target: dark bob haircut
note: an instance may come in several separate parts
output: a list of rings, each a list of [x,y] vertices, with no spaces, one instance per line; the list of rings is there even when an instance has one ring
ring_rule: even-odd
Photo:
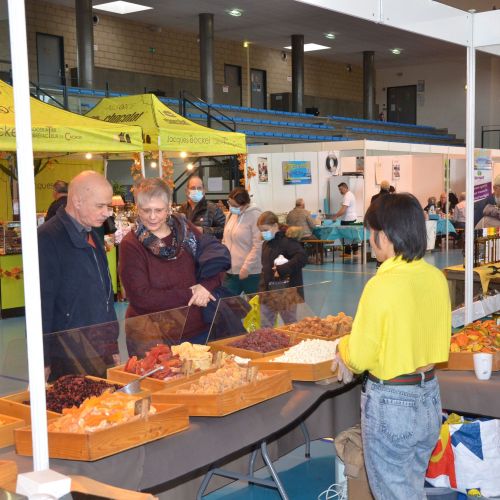
[[[371,204],[365,215],[364,222],[365,226],[374,232],[375,241],[378,242],[378,231],[383,231],[389,240],[393,244],[396,255],[401,257],[408,262],[422,258],[425,253],[427,245],[427,235],[423,211],[417,199],[409,193],[402,193],[377,198],[375,202]]]
[[[250,197],[248,192],[245,188],[241,187],[236,187],[229,193],[228,198],[229,198],[235,201],[239,206],[246,205],[250,203]]]

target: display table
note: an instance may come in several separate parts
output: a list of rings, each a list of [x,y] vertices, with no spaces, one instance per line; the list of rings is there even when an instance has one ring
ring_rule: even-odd
[[[493,372],[491,379],[487,381],[479,381],[475,376],[474,372],[470,371],[456,371],[438,370],[438,378],[440,386],[442,403],[443,408],[476,415],[480,415],[494,417],[500,419],[500,372]]]
[[[360,387],[353,383],[346,387],[337,383],[326,385],[310,383],[295,383],[293,391],[222,418],[192,417],[188,430],[95,462],[83,462],[53,459],[49,462],[51,468],[65,474],[83,475],[102,482],[127,489],[142,490],[161,485],[157,492],[197,478],[190,487],[196,491],[205,473],[215,464],[222,464],[247,453],[264,439],[276,442],[275,451],[277,457],[304,443],[304,438],[297,426],[304,418],[312,439],[337,435],[341,431],[359,422]],[[20,472],[32,471],[32,458],[16,456],[12,447],[0,450],[0,460],[16,460]],[[177,498],[194,498],[194,495],[182,495],[177,492]]]

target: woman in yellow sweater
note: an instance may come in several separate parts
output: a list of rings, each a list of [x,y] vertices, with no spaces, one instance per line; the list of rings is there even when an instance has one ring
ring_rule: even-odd
[[[447,283],[441,271],[422,260],[426,250],[426,230],[423,212],[416,198],[408,193],[378,198],[369,208],[365,216],[365,224],[370,231],[370,246],[381,265],[376,274],[366,285],[360,300],[351,333],[340,341],[338,355],[340,367],[344,364],[355,373],[367,372],[364,378],[361,400],[361,422],[365,464],[373,496],[378,500],[420,500],[425,498],[424,487],[425,472],[432,451],[438,439],[441,422],[441,405],[438,381],[435,375],[434,364],[448,360],[451,329],[451,310]]]

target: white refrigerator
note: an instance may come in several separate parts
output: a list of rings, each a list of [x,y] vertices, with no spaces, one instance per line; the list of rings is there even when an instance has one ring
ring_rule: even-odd
[[[343,196],[339,193],[338,184],[344,182],[348,185],[349,189],[355,196],[356,202],[357,221],[360,222],[363,220],[365,210],[364,207],[364,179],[362,175],[344,175],[340,176],[333,176],[329,178],[329,203],[330,213],[333,214],[337,212],[341,205]]]

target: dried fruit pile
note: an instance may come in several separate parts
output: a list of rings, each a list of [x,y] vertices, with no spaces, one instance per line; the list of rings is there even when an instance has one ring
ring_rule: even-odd
[[[74,408],[63,409],[63,417],[50,421],[48,427],[48,431],[78,433],[91,432],[124,423],[134,418],[140,418],[135,413],[135,402],[141,397],[118,392],[112,393],[106,392],[100,396],[87,399],[83,402],[79,408]],[[149,410],[149,414],[156,414],[156,410],[152,405]]]
[[[210,346],[198,344],[192,344],[189,342],[184,342],[179,345],[175,345],[171,347],[172,353],[179,356],[182,362],[191,362],[194,371],[201,370],[206,370],[210,368],[212,364],[212,353],[210,352]]]
[[[477,321],[466,326],[462,331],[451,336],[450,352],[475,352],[496,353],[500,348],[500,326],[493,320]]]
[[[296,323],[284,326],[283,328],[290,331],[332,339],[338,338],[350,332],[352,327],[353,318],[342,312],[335,316],[329,314],[326,318],[312,317],[307,317]]]
[[[164,368],[150,376],[153,378],[162,380],[179,376],[181,375],[182,362],[179,355],[174,355],[169,346],[164,344],[158,344],[146,353],[146,356],[142,359],[138,359],[137,356],[132,356],[125,365],[124,370],[127,372],[139,375],[143,375],[157,367],[161,366]]]
[[[53,385],[47,388],[46,395],[47,409],[54,412],[62,413],[64,408],[70,408],[74,406],[78,407],[86,399],[92,396],[100,396],[104,391],[109,390],[113,391],[120,388],[120,385],[110,384],[104,381],[94,380],[81,375],[67,375],[59,378]]]
[[[231,346],[258,352],[265,353],[289,347],[290,343],[290,337],[286,334],[275,330],[271,328],[262,328],[248,334],[243,338],[228,344]]]
[[[266,377],[257,371],[255,376],[255,368],[243,368],[238,365],[234,361],[226,360],[225,365],[214,372],[200,377],[197,381],[193,383],[186,389],[180,389],[175,392],[182,394],[220,394],[227,391],[241,387],[247,384],[252,380],[261,380]]]

